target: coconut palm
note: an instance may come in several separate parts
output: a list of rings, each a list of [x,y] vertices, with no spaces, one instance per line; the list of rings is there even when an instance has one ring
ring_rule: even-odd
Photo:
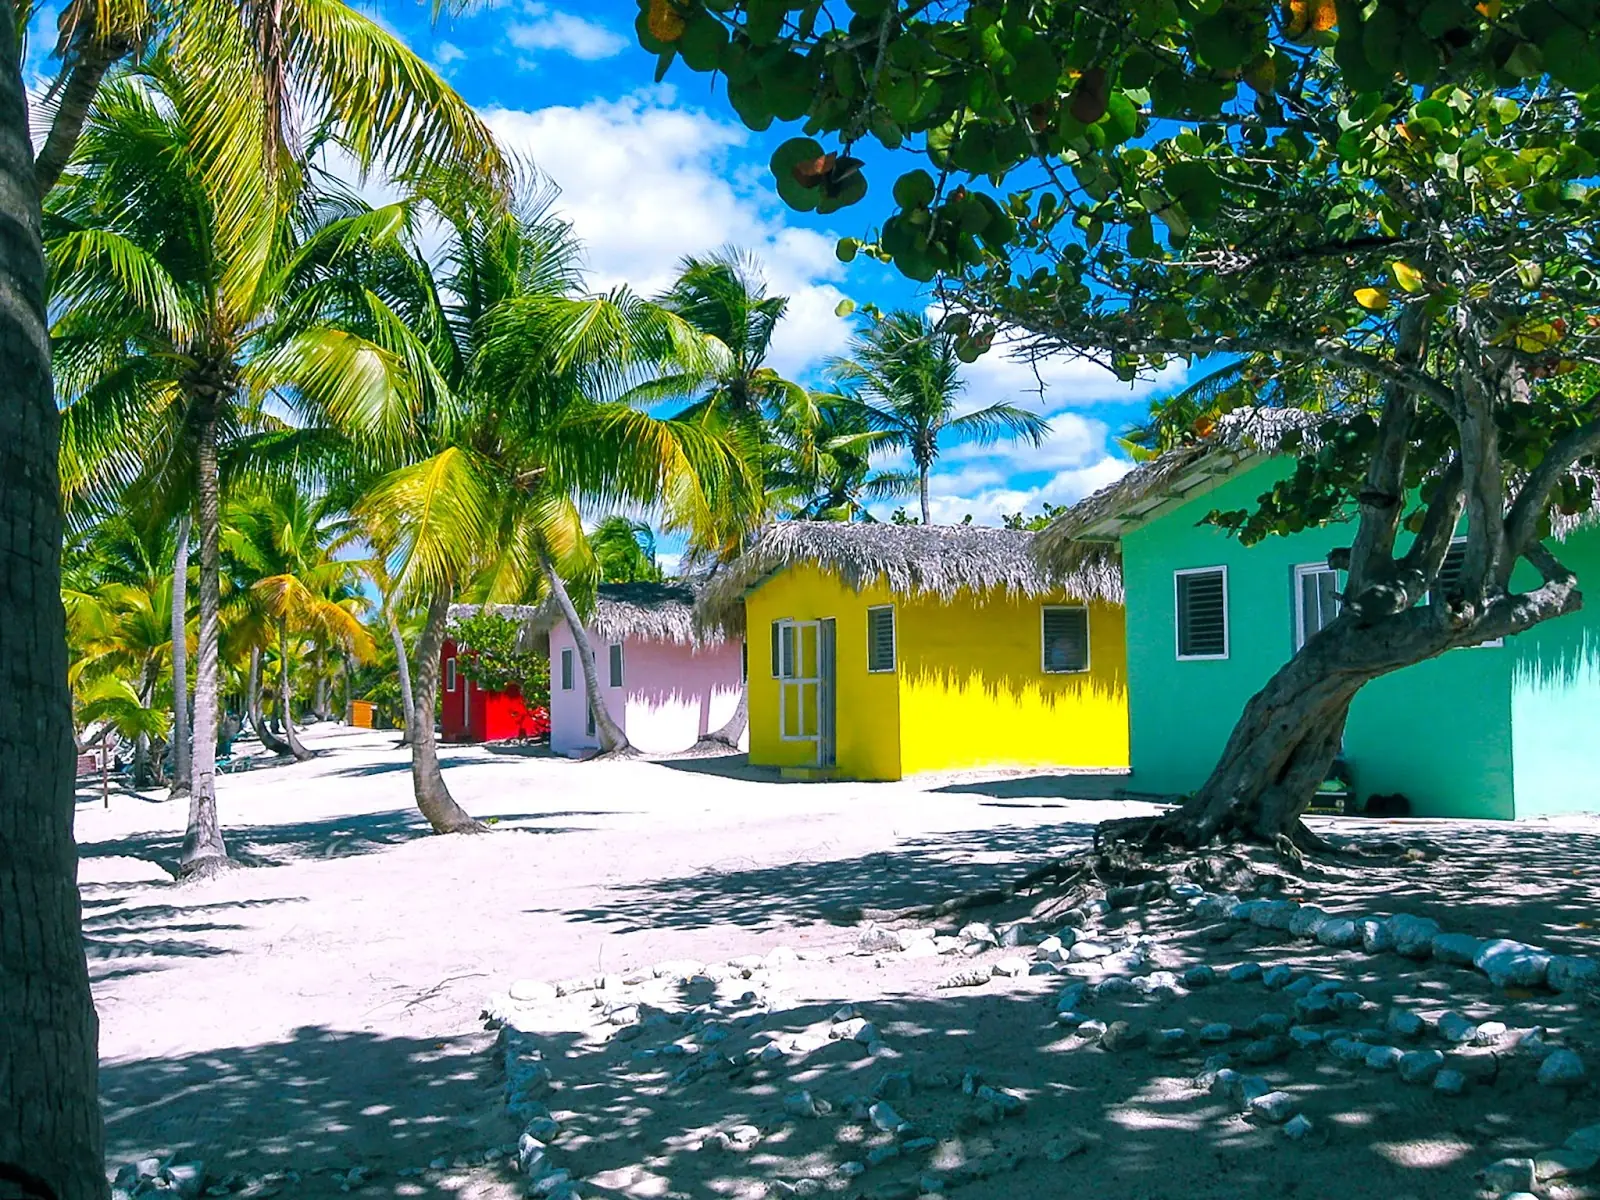
[[[877,437],[878,449],[908,451],[916,471],[922,523],[931,524],[929,476],[947,436],[986,445],[1005,440],[1023,440],[1038,446],[1051,429],[1047,420],[1005,401],[957,416],[956,403],[964,389],[954,336],[936,327],[924,314],[901,310],[876,320],[852,339],[851,356],[829,360],[829,375],[851,395],[853,411]]]
[[[328,649],[366,661],[375,653],[372,638],[357,614],[367,606],[358,586],[363,563],[337,555],[350,544],[353,529],[330,493],[312,497],[297,486],[247,491],[229,505],[223,536],[223,549],[236,575],[245,604],[260,615],[258,628],[266,635],[253,649],[266,651],[269,638],[276,653],[279,674],[277,702],[287,750],[299,761],[313,756],[300,742],[294,727],[292,677],[304,643],[309,640],[314,649],[319,684],[326,678],[321,666]]]
[[[365,289],[384,293],[420,338],[451,399],[415,446],[415,459],[376,481],[360,506],[397,582],[427,605],[427,618],[414,663],[416,722],[412,769],[418,804],[435,829],[444,832],[477,828],[451,797],[438,767],[433,726],[440,649],[450,600],[460,592],[484,601],[525,599],[548,589],[573,631],[603,752],[626,753],[628,742],[607,711],[578,607],[598,577],[599,567],[583,534],[580,505],[655,507],[670,524],[703,531],[727,508],[748,505],[754,486],[737,438],[707,430],[698,420],[658,419],[605,397],[624,394],[641,373],[662,362],[702,367],[701,341],[675,316],[622,290],[605,296],[582,296],[577,244],[566,226],[550,217],[544,197],[530,191],[528,199],[507,213],[442,191],[430,197],[449,226],[447,244],[437,266],[419,254],[373,267],[384,280]]]
[[[63,403],[62,482],[70,493],[127,494],[133,502],[174,511],[196,503],[199,571],[190,817],[179,866],[185,874],[212,873],[229,863],[215,808],[215,749],[219,724],[220,543],[223,461],[248,462],[256,436],[282,438],[283,411],[309,426],[335,426],[374,437],[395,432],[394,408],[411,402],[413,377],[393,354],[359,335],[311,318],[298,297],[313,268],[351,233],[339,221],[307,229],[312,210],[303,203],[292,211],[271,197],[252,208],[248,224],[224,218],[238,198],[216,193],[205,109],[213,92],[158,56],[148,66],[102,88],[71,171],[52,194],[45,235],[59,315],[52,331],[59,393]]]
[[[772,438],[777,450],[767,476],[769,502],[784,518],[809,520],[872,521],[868,506],[874,502],[900,498],[914,492],[919,484],[915,472],[872,470],[872,457],[882,435],[870,427],[859,406],[846,397],[825,395],[816,398],[815,420],[796,426],[782,419],[772,422]]]
[[[589,546],[599,565],[604,582],[659,582],[665,577],[656,560],[655,535],[648,523],[620,515],[613,515],[602,519],[588,535]]]

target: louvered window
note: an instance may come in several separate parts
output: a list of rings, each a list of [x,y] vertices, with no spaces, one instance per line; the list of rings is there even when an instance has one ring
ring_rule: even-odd
[[[1226,569],[1221,567],[1179,571],[1175,575],[1177,658],[1182,659],[1222,659],[1228,656],[1229,642]]]
[[[574,671],[573,650],[569,648],[564,648],[561,653],[561,690],[573,690],[574,684]]]
[[[1459,596],[1461,589],[1460,584],[1466,552],[1467,538],[1459,537],[1453,540],[1439,569],[1435,583],[1437,592],[1446,597]],[[1504,643],[1502,638],[1495,638],[1476,644],[1476,647],[1501,647]],[[1422,603],[1432,598],[1430,594]]]
[[[1043,669],[1045,673],[1071,673],[1087,671],[1089,667],[1088,613],[1086,608],[1049,606],[1042,609]]]
[[[870,608],[867,610],[868,628],[868,671],[873,672],[886,672],[895,670],[896,657],[894,611],[892,606]]]
[[[613,688],[619,688],[623,686],[624,677],[623,672],[623,646],[619,644],[612,644],[609,648],[609,686]]]

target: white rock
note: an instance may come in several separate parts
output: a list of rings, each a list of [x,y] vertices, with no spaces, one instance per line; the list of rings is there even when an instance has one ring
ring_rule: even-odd
[[[1474,958],[1474,965],[1488,976],[1491,982],[1500,987],[1535,987],[1545,982],[1551,957],[1548,953],[1522,943],[1506,939],[1494,939],[1484,943]]]
[[[999,946],[999,939],[992,927],[980,922],[972,922],[962,928],[958,935],[963,941],[980,943],[993,946]]]
[[[1535,1168],[1532,1158],[1504,1158],[1485,1167],[1477,1174],[1487,1187],[1501,1191],[1530,1191],[1535,1185]]]
[[[1251,1114],[1273,1124],[1283,1124],[1298,1112],[1299,1100],[1291,1093],[1280,1091],[1272,1091],[1248,1101],[1248,1108]]]
[[[1072,946],[1069,955],[1069,961],[1078,962],[1096,960],[1112,955],[1114,951],[1112,947],[1102,942],[1092,941],[1079,941]]]
[[[1363,949],[1370,954],[1387,952],[1394,948],[1394,937],[1389,927],[1387,918],[1370,916],[1359,919],[1356,923]]]
[[[1353,920],[1340,917],[1333,917],[1319,926],[1314,936],[1319,943],[1330,948],[1351,948],[1361,944],[1362,940],[1361,932]]]
[[[908,1123],[887,1103],[880,1101],[870,1106],[869,1111],[869,1118],[874,1127],[883,1132],[896,1133]]]
[[[1282,1127],[1285,1136],[1292,1140],[1299,1141],[1307,1137],[1313,1130],[1313,1124],[1302,1114],[1297,1114],[1286,1122]]]
[[[1322,926],[1332,918],[1322,909],[1313,905],[1302,905],[1291,917],[1288,930],[1292,935],[1302,937],[1314,937]]]
[[[1551,958],[1548,965],[1546,982],[1551,989],[1561,993],[1600,986],[1600,962],[1586,957],[1558,955]]]
[[[1458,1045],[1468,1044],[1476,1040],[1478,1029],[1477,1025],[1458,1013],[1451,1011],[1443,1014],[1438,1018],[1437,1027],[1440,1036],[1447,1042]]]
[[[1367,1068],[1378,1071],[1388,1071],[1396,1069],[1399,1063],[1404,1058],[1404,1052],[1393,1046],[1376,1046],[1368,1051],[1365,1061]]]
[[[1009,978],[1021,977],[1027,973],[1029,963],[1020,958],[1005,958],[994,964],[991,969],[994,976]]]
[[[1481,939],[1462,933],[1439,933],[1432,939],[1432,955],[1439,961],[1454,965],[1471,966],[1483,943]]]
[[[1540,1182],[1588,1173],[1600,1164],[1600,1152],[1563,1147],[1541,1152],[1535,1159],[1535,1175]]]
[[[775,948],[766,955],[762,964],[769,969],[775,969],[791,966],[801,960],[798,952],[789,946],[780,946]]]
[[[1300,907],[1296,902],[1288,900],[1270,900],[1258,904],[1249,914],[1249,922],[1256,927],[1272,930],[1288,931],[1295,914]]]
[[[1433,939],[1443,931],[1437,920],[1408,914],[1399,914],[1389,919],[1389,929],[1393,938],[1395,951],[1404,956],[1416,959],[1424,959],[1431,956]]]
[[[1561,1049],[1553,1052],[1543,1061],[1536,1078],[1540,1084],[1553,1087],[1577,1087],[1585,1082],[1587,1073],[1582,1059],[1573,1050]]]

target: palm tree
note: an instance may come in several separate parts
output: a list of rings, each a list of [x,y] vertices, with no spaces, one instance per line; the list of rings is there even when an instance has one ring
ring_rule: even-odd
[[[309,498],[301,487],[291,485],[243,493],[229,507],[223,535],[224,551],[245,589],[250,606],[261,614],[263,630],[274,640],[279,673],[277,702],[287,750],[299,761],[314,755],[301,744],[294,727],[292,677],[303,641],[310,639],[319,662],[329,647],[366,661],[374,652],[373,640],[356,613],[366,605],[357,585],[363,562],[336,557],[350,543],[353,529],[349,521],[340,517],[337,501],[328,493]]]
[[[416,459],[376,481],[361,506],[396,581],[426,604],[427,616],[414,667],[416,718],[413,771],[418,804],[435,829],[445,833],[477,827],[452,799],[438,766],[433,730],[439,654],[450,600],[464,590],[483,601],[523,599],[548,590],[573,631],[603,753],[626,753],[628,740],[607,711],[578,607],[599,571],[583,535],[579,504],[653,506],[674,525],[705,529],[724,508],[746,503],[754,485],[735,438],[707,430],[697,420],[657,419],[605,396],[623,394],[642,372],[664,361],[701,368],[700,340],[675,316],[624,291],[600,297],[580,295],[579,248],[567,227],[548,216],[546,197],[534,195],[508,213],[442,192],[431,197],[448,223],[448,240],[438,268],[418,254],[382,268],[385,292],[427,344],[427,360],[446,386],[450,402],[415,446]]]
[[[851,393],[854,411],[877,437],[877,448],[908,451],[916,470],[922,524],[931,524],[929,477],[946,435],[987,445],[1003,440],[1024,440],[1038,446],[1051,429],[1047,420],[1004,401],[958,416],[955,403],[964,389],[954,337],[933,325],[924,314],[901,310],[883,316],[852,338],[852,356],[830,360],[830,376]]]
[[[602,519],[588,535],[588,541],[604,582],[659,582],[665,577],[656,560],[655,536],[649,524],[620,515],[613,515]]]
[[[881,435],[870,427],[859,406],[842,396],[823,395],[816,398],[816,420],[797,427],[782,419],[773,422],[773,439],[778,451],[767,476],[769,502],[786,519],[872,522],[868,504],[905,496],[915,491],[919,482],[914,472],[872,470],[872,456]]]
[[[272,195],[253,208],[249,224],[225,219],[239,197],[214,193],[207,134],[212,83],[194,81],[159,57],[140,71],[102,88],[73,169],[52,194],[45,235],[59,316],[52,331],[63,410],[63,484],[72,492],[126,493],[142,504],[157,496],[168,512],[197,501],[199,623],[196,658],[190,815],[179,868],[186,874],[209,874],[229,864],[215,806],[215,753],[219,724],[220,554],[223,460],[249,461],[255,435],[279,437],[282,419],[269,413],[290,410],[309,426],[335,424],[376,435],[394,429],[394,407],[410,402],[412,377],[392,354],[358,335],[309,319],[296,299],[310,269],[350,232],[337,222],[301,232],[308,209],[291,210]]]

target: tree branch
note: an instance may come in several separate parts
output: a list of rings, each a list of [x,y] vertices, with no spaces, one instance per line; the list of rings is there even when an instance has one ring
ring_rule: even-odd
[[[1509,511],[1506,524],[1506,537],[1513,561],[1518,557],[1526,557],[1528,548],[1536,542],[1535,534],[1541,517],[1547,509],[1551,493],[1563,475],[1581,458],[1600,449],[1600,418],[1575,429],[1553,443],[1520,489]],[[1600,405],[1600,392],[1596,392],[1582,407],[1591,411]]]

